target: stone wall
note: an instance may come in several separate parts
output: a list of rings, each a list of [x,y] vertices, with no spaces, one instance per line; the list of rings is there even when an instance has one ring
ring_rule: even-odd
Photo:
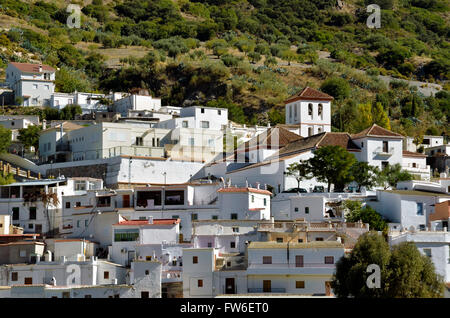
[[[104,180],[107,172],[107,164],[98,164],[94,165],[87,165],[81,166],[65,167],[53,169],[47,169],[47,176],[51,175],[56,177],[60,175],[64,175],[66,177],[88,177],[102,179]]]

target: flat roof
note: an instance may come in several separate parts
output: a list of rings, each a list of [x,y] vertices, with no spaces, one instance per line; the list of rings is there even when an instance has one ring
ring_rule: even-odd
[[[304,248],[344,248],[344,244],[340,242],[336,241],[312,241],[314,242],[296,243],[289,243],[289,247],[293,249]],[[270,249],[281,248],[285,249],[288,245],[288,243],[266,242],[251,242],[248,248],[251,249]]]
[[[67,181],[67,179],[48,179],[46,180],[32,180],[24,182],[19,182],[13,183],[6,185],[0,185],[1,187],[20,186],[30,186],[47,185],[56,184],[58,183]]]
[[[448,194],[440,192],[425,191],[415,190],[385,190],[381,192],[395,193],[394,194],[406,195],[425,196],[444,197],[449,197],[450,199],[450,194]]]

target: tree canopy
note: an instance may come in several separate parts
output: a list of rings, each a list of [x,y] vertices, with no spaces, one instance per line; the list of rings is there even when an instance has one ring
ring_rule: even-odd
[[[443,297],[444,287],[442,277],[436,274],[434,266],[428,257],[420,253],[413,242],[403,242],[391,248],[382,236],[375,232],[369,232],[360,236],[356,245],[348,256],[343,256],[336,264],[336,271],[333,277],[332,287],[336,296],[342,298],[352,297],[359,298],[415,298],[419,297],[434,298]],[[377,264],[380,269],[380,288],[368,288],[367,281],[371,272],[366,269],[372,264]]]
[[[336,191],[343,190],[346,184],[352,181],[351,168],[356,161],[355,156],[347,151],[347,150],[339,146],[325,146],[319,148],[314,151],[314,156],[306,161],[308,172],[315,177],[318,181],[327,183],[327,189],[329,193],[332,185],[334,185]]]

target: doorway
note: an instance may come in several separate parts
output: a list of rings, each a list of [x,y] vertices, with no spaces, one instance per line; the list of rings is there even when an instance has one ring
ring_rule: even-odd
[[[271,280],[263,280],[263,292],[271,292]]]
[[[233,278],[226,278],[225,282],[226,288],[225,290],[225,294],[235,294],[235,279]]]
[[[123,195],[123,208],[129,208],[130,206],[130,196],[128,193],[127,195]]]
[[[333,296],[331,285],[331,281],[326,281],[325,284],[325,295],[328,296]]]

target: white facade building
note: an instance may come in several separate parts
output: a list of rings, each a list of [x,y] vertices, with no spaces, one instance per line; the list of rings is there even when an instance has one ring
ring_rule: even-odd
[[[298,125],[299,127],[300,136],[307,137],[324,132],[331,132],[331,102],[334,98],[329,95],[308,87],[306,87],[299,93],[291,97],[285,102],[286,116],[285,124],[292,125]]]
[[[55,69],[47,65],[38,64],[22,63],[10,62],[6,70],[6,82],[9,87],[14,90],[15,98],[23,98],[22,106],[50,106],[50,101],[55,89],[54,83],[55,77]]]

